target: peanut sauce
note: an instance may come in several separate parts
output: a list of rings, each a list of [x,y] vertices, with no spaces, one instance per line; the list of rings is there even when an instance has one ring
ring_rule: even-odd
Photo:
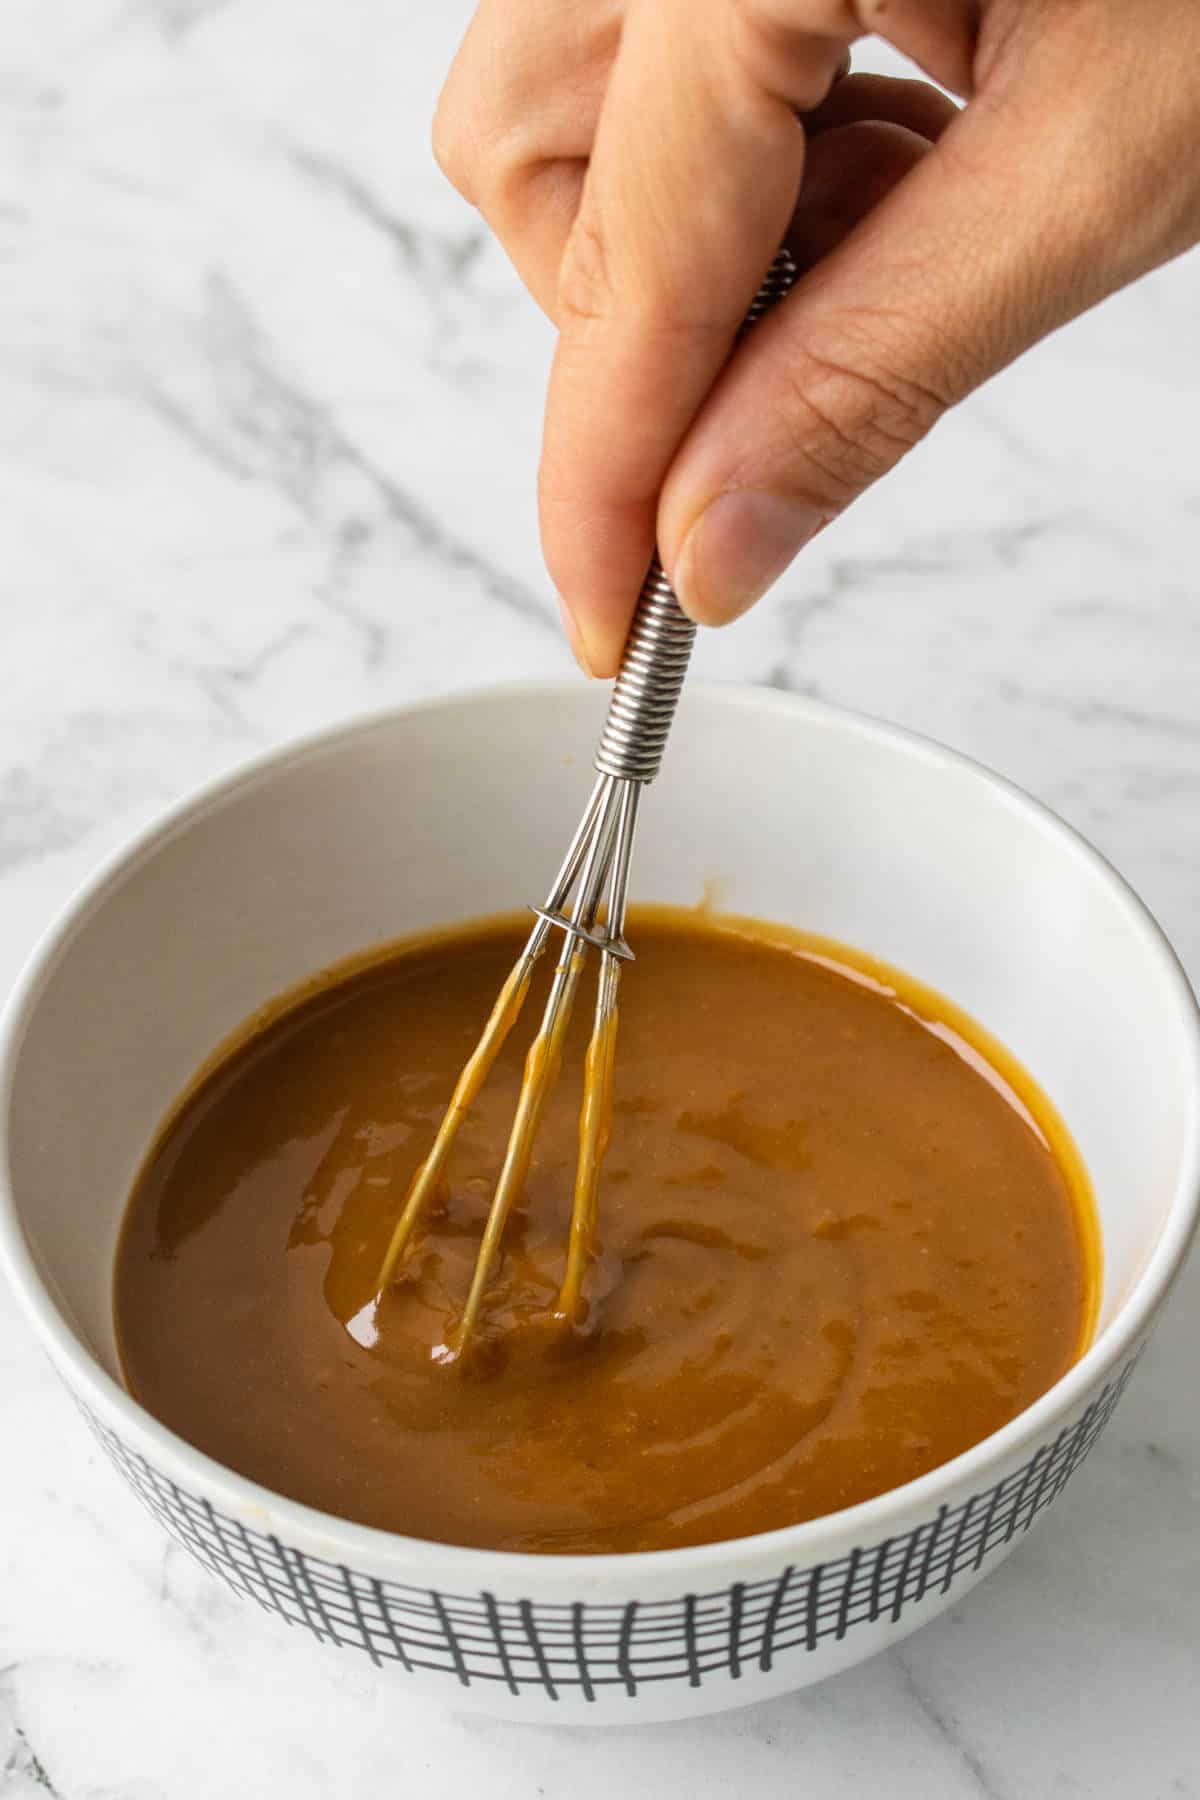
[[[945,1001],[855,952],[779,929],[659,909],[634,909],[612,1073],[611,1137],[600,1187],[596,1244],[571,1328],[554,1316],[565,1265],[592,989],[582,991],[521,1195],[508,1222],[471,1356],[442,1367],[437,1352],[463,1303],[521,1080],[522,1059],[554,965],[549,954],[536,971],[527,1009],[473,1103],[440,1180],[432,1217],[381,1294],[379,1271],[406,1194],[525,935],[512,919],[400,947],[285,1002],[212,1065],[169,1120],[137,1180],[117,1253],[114,1316],[128,1388],[158,1418],[210,1455],[275,1491],[358,1522],[456,1544],[545,1552],[643,1551],[737,1537],[833,1512],[919,1476],[1005,1424],[1064,1373],[1090,1337],[1099,1281],[1098,1241],[1086,1175],[1052,1107],[1005,1053]]]

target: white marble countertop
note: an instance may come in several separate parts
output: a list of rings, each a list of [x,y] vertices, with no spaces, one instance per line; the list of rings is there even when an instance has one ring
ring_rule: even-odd
[[[50,914],[102,854],[182,790],[263,746],[337,716],[440,689],[568,668],[535,538],[533,479],[549,334],[476,220],[444,185],[425,148],[432,100],[467,11],[462,0],[5,0],[0,43],[0,991]],[[160,1538],[92,1446],[32,1342],[0,1296],[0,1792],[6,1800],[207,1800],[215,1794],[306,1800],[373,1794],[600,1800],[630,1784],[663,1800],[709,1796],[1153,1800],[1200,1795],[1200,1265],[1192,1266],[1112,1428],[1047,1522],[995,1576],[900,1650],[803,1695],[696,1725],[595,1733],[512,1727],[430,1708],[355,1659],[321,1651],[219,1588]],[[698,652],[705,672],[812,692],[919,727],[1002,769],[1080,825],[1137,885],[1200,977],[1200,483],[1192,409],[1200,384],[1200,260],[1194,256],[1107,305],[990,386],[809,553],[768,604]]]

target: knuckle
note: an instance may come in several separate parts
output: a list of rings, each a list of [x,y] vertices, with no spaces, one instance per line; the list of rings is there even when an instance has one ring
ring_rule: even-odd
[[[518,182],[519,175],[537,160],[523,143],[522,134],[503,120],[492,121],[476,106],[472,125],[465,125],[463,111],[454,98],[442,98],[435,113],[431,137],[432,153],[442,173],[463,198],[486,215],[501,209]]]
[[[733,0],[731,11],[734,25],[744,45],[771,52],[789,49],[797,34],[794,19],[787,16],[787,9],[776,0]]]
[[[787,371],[783,403],[784,416],[794,452],[814,469],[834,502],[844,503],[887,472],[924,437],[949,406],[951,397],[913,376],[898,374],[895,360],[885,361],[874,346],[868,351],[853,333],[830,342],[810,343]]]
[[[574,219],[561,256],[557,275],[556,318],[560,326],[580,328],[618,325],[627,341],[644,347],[654,345],[663,356],[681,353],[698,341],[714,340],[728,349],[735,331],[718,289],[697,292],[689,271],[668,255],[656,254],[656,244],[644,244],[636,231],[626,231],[619,244],[606,229],[602,210],[594,194],[586,196]]]
[[[783,91],[802,112],[819,103],[833,81],[843,59],[847,43],[860,32],[851,0],[811,0],[807,10],[796,7],[795,0],[732,0],[729,8],[730,42],[736,59],[765,91]]]
[[[742,28],[758,35],[765,41],[781,44],[793,43],[798,37],[831,38],[871,28],[862,26],[860,15],[865,0],[811,0],[804,10],[797,7],[794,0],[732,0],[732,11]]]
[[[557,281],[558,318],[561,324],[585,325],[603,321],[611,316],[613,300],[612,273],[605,234],[593,211],[584,206],[573,222],[559,266]]]
[[[473,203],[475,198],[472,165],[468,138],[461,128],[452,92],[448,85],[440,97],[434,116],[431,135],[431,146],[436,163],[451,184],[464,198]]]

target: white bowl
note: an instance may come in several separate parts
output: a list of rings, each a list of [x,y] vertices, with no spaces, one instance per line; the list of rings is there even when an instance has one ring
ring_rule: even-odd
[[[663,774],[647,797],[635,858],[635,897],[690,904],[714,888],[721,907],[837,937],[899,966],[960,1004],[1014,1052],[1061,1110],[1092,1174],[1104,1239],[1104,1287],[1096,1340],[1081,1362],[1006,1428],[912,1484],[832,1516],[735,1542],[652,1554],[544,1557],[452,1548],[353,1525],[275,1495],[210,1460],[152,1418],[122,1390],[114,1348],[110,1282],[119,1221],[139,1161],[163,1114],[206,1056],[256,1008],[315,971],[375,942],[539,899],[583,804],[605,696],[575,685],[460,697],[357,723],[260,760],[178,808],[90,882],[32,956],[0,1028],[0,1254],[36,1332],[111,1458],[159,1520],[216,1575],[327,1643],[351,1645],[449,1702],[528,1719],[651,1720],[717,1711],[814,1682],[909,1634],[992,1569],[1060,1492],[1108,1419],[1188,1247],[1200,1193],[1200,1032],[1192,993],[1166,941],[1139,901],[1093,850],[1032,800],[962,758],[903,732],[801,700],[749,690],[693,690],[685,697]]]

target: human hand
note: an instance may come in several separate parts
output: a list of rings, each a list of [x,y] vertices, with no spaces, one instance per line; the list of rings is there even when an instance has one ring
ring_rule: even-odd
[[[543,546],[577,656],[593,675],[614,673],[654,542],[685,609],[701,623],[725,623],[753,604],[809,538],[903,456],[952,405],[1041,337],[1137,276],[1200,241],[1200,5],[1192,0],[541,0],[483,0],[438,105],[434,150],[451,180],[484,214],[560,334],[548,391],[539,494]],[[840,74],[851,41],[875,30],[968,103],[961,113],[930,85]],[[728,359],[735,331],[773,254],[786,235],[805,273],[785,303]]]

